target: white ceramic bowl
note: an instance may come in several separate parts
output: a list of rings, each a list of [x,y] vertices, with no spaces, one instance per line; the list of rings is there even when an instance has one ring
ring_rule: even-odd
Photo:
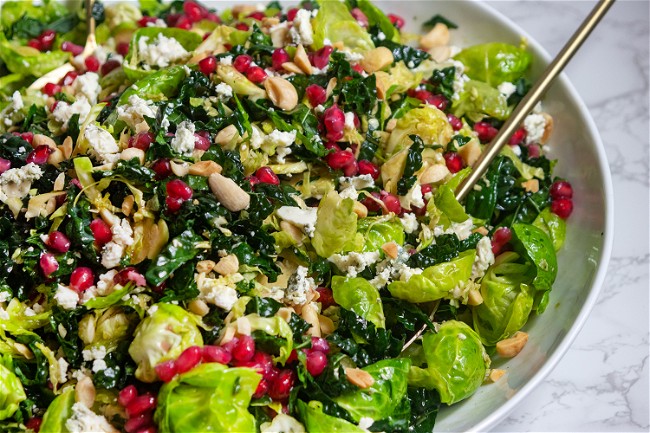
[[[502,420],[534,387],[538,385],[560,360],[580,330],[595,302],[604,279],[610,254],[613,236],[613,200],[611,178],[602,143],[594,123],[585,106],[566,77],[562,76],[554,84],[543,101],[544,109],[554,117],[554,130],[549,145],[549,157],[559,160],[554,173],[569,180],[574,188],[574,210],[568,222],[566,243],[558,257],[559,271],[546,312],[538,317],[532,316],[524,329],[529,335],[528,344],[518,356],[506,362],[497,362],[493,366],[507,370],[507,376],[494,384],[482,386],[474,396],[458,404],[441,409],[434,431],[486,431]],[[530,77],[538,76],[550,59],[549,55],[519,27],[492,9],[476,1],[439,1],[379,1],[375,3],[384,10],[401,15],[406,21],[408,30],[420,33],[420,24],[436,14],[440,14],[459,25],[459,29],[452,31],[452,44],[462,47],[483,42],[506,42],[518,45],[523,37],[527,38],[530,50],[535,58]]]

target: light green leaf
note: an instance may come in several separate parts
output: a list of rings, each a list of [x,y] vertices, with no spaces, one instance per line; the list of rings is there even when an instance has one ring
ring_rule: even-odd
[[[352,278],[348,278],[340,276],[334,276],[331,283],[334,299],[340,306],[352,311],[361,317],[371,322],[378,328],[385,328],[385,319],[383,311],[383,307],[379,293],[377,289],[365,279],[360,277]]]
[[[355,249],[359,243],[357,240],[357,215],[353,212],[354,205],[354,201],[349,198],[342,199],[336,191],[330,191],[321,201],[318,208],[314,236],[312,240],[312,245],[319,256],[327,258],[334,254],[347,250],[351,250]]]

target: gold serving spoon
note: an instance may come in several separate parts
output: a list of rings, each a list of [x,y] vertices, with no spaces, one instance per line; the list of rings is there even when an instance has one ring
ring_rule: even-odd
[[[528,93],[520,102],[494,138],[484,149],[477,161],[473,164],[471,173],[458,187],[455,194],[458,201],[462,201],[486,172],[494,158],[498,155],[505,144],[548,89],[553,81],[557,77],[616,0],[601,0],[592,10],[562,49],[545,70]],[[426,323],[413,337],[406,342],[402,350],[407,348],[420,337],[427,328]],[[439,301],[436,301],[428,318],[433,320]]]
[[[84,49],[81,55],[84,59],[93,54],[97,47],[95,32],[95,20],[92,15],[92,11],[95,0],[85,0],[86,16],[86,20],[88,29],[88,33]],[[67,73],[75,70],[75,67],[69,62],[66,63],[52,70],[33,82],[29,87],[31,89],[41,90],[47,83],[58,83]]]

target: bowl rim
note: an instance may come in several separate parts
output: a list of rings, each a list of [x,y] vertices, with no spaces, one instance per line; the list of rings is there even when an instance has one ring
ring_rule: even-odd
[[[612,251],[614,234],[614,206],[613,184],[603,142],[597,127],[585,103],[564,72],[556,80],[556,85],[562,85],[568,93],[569,98],[576,103],[578,110],[584,119],[591,136],[596,152],[598,167],[602,175],[604,203],[604,223],[603,242],[599,257],[599,264],[588,295],[580,312],[560,343],[538,371],[516,394],[488,416],[484,418],[467,431],[476,432],[490,430],[505,419],[551,372],[555,368],[571,346],[582,329],[600,294],[607,273]],[[481,0],[466,0],[484,13],[504,23],[527,40],[528,46],[533,49],[538,59],[545,66],[549,64],[552,58],[545,48],[527,32],[511,19]]]

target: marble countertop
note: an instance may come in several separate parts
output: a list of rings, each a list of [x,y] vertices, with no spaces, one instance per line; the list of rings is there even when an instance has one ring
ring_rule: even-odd
[[[646,0],[619,0],[614,6],[568,66],[566,72],[570,80],[586,103],[600,131],[610,164],[615,196],[615,229],[613,250],[607,276],[598,301],[588,320],[568,352],[549,376],[493,431],[615,431],[622,432],[649,431],[649,387],[648,366],[649,344],[649,195],[649,29],[650,3]],[[534,38],[552,55],[556,54],[594,5],[595,1],[487,1],[488,4],[516,22]]]

